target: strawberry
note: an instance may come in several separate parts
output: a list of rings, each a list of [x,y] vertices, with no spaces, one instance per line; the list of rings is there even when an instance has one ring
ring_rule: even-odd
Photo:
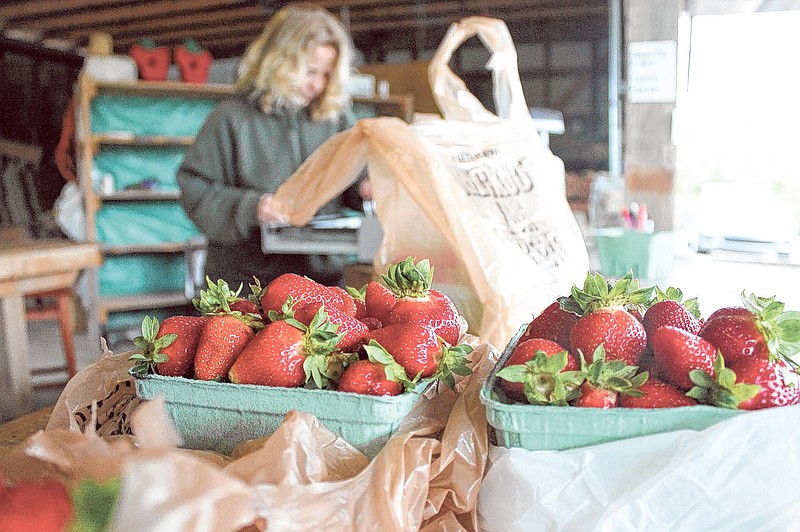
[[[579,318],[577,313],[565,309],[567,299],[574,304],[570,298],[562,298],[552,303],[530,322],[521,338],[538,338],[550,340],[567,349],[569,348],[569,336],[572,328]]]
[[[730,364],[730,370],[735,373],[737,382],[746,383],[760,386],[759,392],[752,398],[743,400],[738,406],[739,409],[754,410],[779,406],[794,405],[800,403],[800,389],[797,384],[798,375],[783,361],[777,360],[772,362],[766,359],[749,357],[741,359]]]
[[[639,289],[637,280],[629,273],[610,286],[607,280],[599,273],[588,273],[582,289],[572,286],[572,297],[584,312],[570,331],[570,349],[574,356],[587,355],[591,356],[600,345],[604,346],[606,357],[610,360],[621,360],[631,366],[636,366],[646,345],[646,334],[642,323],[625,309],[648,304],[652,298],[652,288]]]
[[[714,311],[706,318],[706,322],[714,319],[720,317],[748,317],[752,314],[747,308],[740,306],[730,306],[728,307],[723,307]]]
[[[323,302],[328,310],[334,308],[341,309],[344,305],[340,293],[311,279],[292,273],[287,273],[278,276],[269,283],[264,290],[260,301],[262,310],[266,314],[270,311],[279,312],[290,295],[297,308],[312,303]]]
[[[543,352],[548,356],[552,356],[566,350],[562,346],[553,341],[539,338],[534,338],[523,340],[524,334],[506,362],[504,367],[517,365],[524,366],[527,362],[535,357],[538,352]],[[504,379],[500,379],[499,384],[504,391],[507,397],[518,402],[526,402],[525,385],[523,381],[518,382],[514,382]],[[573,356],[569,355],[565,367],[559,371],[574,371],[579,370],[579,365],[577,361]]]
[[[342,300],[342,304],[339,310],[352,317],[357,317],[358,308],[355,300],[349,292],[343,288],[338,286],[328,286],[329,289],[339,294]]]
[[[568,402],[579,395],[579,388],[584,379],[583,373],[576,370],[567,370],[571,357],[567,351],[549,340],[531,339],[518,345],[517,349],[523,348],[517,361],[527,357],[526,350],[539,346],[545,349],[539,349],[523,364],[512,363],[513,353],[506,365],[497,374],[500,387],[511,392],[510,397],[521,402],[539,405],[567,406]],[[519,396],[519,385],[522,385],[522,397]],[[522,347],[531,342],[530,347]],[[578,367],[573,358],[573,366]],[[554,351],[550,355],[547,351]]]
[[[240,318],[230,314],[220,314],[209,317],[207,322],[201,333],[195,357],[195,378],[202,380],[223,380],[236,359],[255,334],[254,329]]]
[[[192,378],[194,374],[194,359],[201,332],[207,321],[207,317],[185,316],[178,315],[167,317],[160,326],[156,318],[149,316],[144,317],[141,327],[142,335],[135,338],[132,343],[141,350],[128,358],[135,362],[132,371],[140,375],[154,373],[169,376]]]
[[[368,395],[381,396],[387,395],[392,396],[400,395],[403,391],[403,386],[399,382],[391,380],[386,376],[384,365],[379,363],[368,360],[359,360],[346,367],[337,386],[337,391],[356,393]]]
[[[179,376],[190,378],[194,375],[194,358],[201,333],[208,319],[207,317],[187,316],[171,316],[164,319],[159,328],[155,339],[163,338],[167,335],[174,334],[176,340],[161,348],[161,353],[167,356],[167,361],[157,364],[156,370],[159,374],[167,376]]]
[[[0,530],[8,532],[20,531],[55,532],[60,532],[71,529],[70,524],[74,517],[75,513],[69,491],[61,482],[49,481],[20,483],[0,490]]]
[[[231,290],[226,281],[219,279],[216,283],[206,276],[207,288],[200,291],[199,297],[192,300],[194,306],[202,315],[207,315],[224,313],[228,314],[233,313],[242,316],[247,316],[246,321],[253,322],[262,318],[260,310],[255,301],[259,301],[256,295],[251,300],[240,297],[242,286],[240,285],[235,291]],[[254,277],[256,285],[249,285],[253,295],[261,292],[260,282]]]
[[[693,334],[698,334],[700,328],[699,311],[696,298],[687,299],[684,303],[682,291],[671,286],[665,292],[656,287],[656,294],[655,301],[646,311],[642,320],[648,340],[648,346],[650,346],[650,339],[655,330],[666,325],[677,327]]]
[[[697,335],[677,327],[669,326],[664,326],[657,329],[650,340],[652,345],[654,359],[653,363],[657,373],[663,380],[684,391],[692,389],[693,383],[689,375],[692,370],[702,370],[714,378],[714,361],[716,357],[716,349],[712,344]]]
[[[254,276],[254,284],[249,284],[250,294],[247,298],[235,297],[229,304],[231,311],[237,311],[243,314],[251,314],[261,316],[262,312],[260,306],[260,299],[263,292],[263,289],[258,278]],[[241,291],[241,287],[237,290],[236,295]]]
[[[262,329],[244,349],[228,371],[229,380],[234,383],[286,387],[301,387],[311,379],[319,390],[328,387],[331,381],[336,381],[341,374],[344,361],[357,357],[336,355],[335,348],[342,336],[336,332],[337,327],[328,320],[328,316],[321,306],[307,327],[292,317],[272,322]]]
[[[450,299],[443,293],[431,288],[434,269],[426,258],[415,264],[412,256],[398,263],[390,266],[387,274],[381,277],[397,299],[391,310],[381,322],[385,325],[414,322],[429,325],[446,342],[452,345],[457,343],[460,337],[460,321],[458,311]]]
[[[364,299],[366,316],[376,318],[382,322],[391,310],[396,302],[396,297],[392,291],[384,285],[376,281],[371,281],[365,287],[365,292]]]
[[[637,389],[643,394],[638,397],[627,395],[620,396],[618,406],[626,408],[668,408],[684,406],[691,406],[697,404],[695,400],[685,395],[682,391],[675,387],[660,380],[651,377]]]
[[[360,289],[351,286],[347,286],[345,289],[353,301],[356,307],[356,312],[354,316],[359,319],[361,319],[367,316],[366,303],[366,284]]]
[[[797,344],[800,340],[800,312],[784,312],[784,304],[772,298],[764,298],[753,295],[747,296],[742,292],[741,297],[745,308],[731,307],[718,310],[709,317],[698,333],[718,349],[729,365],[742,359],[754,357],[772,360],[779,358],[795,366],[791,358],[797,351]]]
[[[453,346],[441,339],[431,327],[420,323],[410,322],[389,325],[370,331],[367,336],[369,346],[374,341],[391,354],[395,361],[403,367],[408,375],[414,379],[426,378],[435,376],[451,387],[455,384],[453,374],[466,375],[471,373],[466,364],[466,356],[474,350],[466,344]]]
[[[361,321],[337,308],[326,309],[322,303],[317,302],[302,307],[296,310],[295,315],[296,319],[308,327],[318,311],[322,309],[327,312],[328,320],[338,327],[338,332],[343,336],[336,347],[342,351],[347,352],[357,351],[360,346],[364,343],[366,336],[369,331],[368,326]]]
[[[374,317],[369,316],[365,316],[359,320],[365,324],[370,331],[381,328],[383,326],[380,320]]]
[[[609,409],[617,407],[618,395],[616,391],[605,389],[592,384],[588,381],[584,381],[579,388],[580,392],[580,396],[570,402],[570,405],[575,407]]]
[[[417,382],[410,382],[404,368],[395,361],[391,355],[373,340],[370,345],[363,346],[368,358],[354,362],[346,367],[337,385],[337,390],[370,395],[398,395],[406,389],[412,389]]]
[[[736,372],[725,366],[725,360],[723,355],[718,353],[714,362],[714,379],[707,373],[701,370],[694,370],[690,371],[690,377],[695,386],[685,394],[699,403],[737,410],[741,404],[754,398],[760,393],[762,387],[758,384],[738,381]]]
[[[625,395],[633,397],[642,397],[642,392],[638,389],[649,377],[647,372],[637,373],[638,367],[626,365],[623,360],[606,360],[605,348],[600,344],[593,354],[593,362],[587,365],[585,359],[581,357],[581,373],[586,377],[580,387],[580,395],[570,402],[571,406],[607,409],[616,407],[620,396]]]

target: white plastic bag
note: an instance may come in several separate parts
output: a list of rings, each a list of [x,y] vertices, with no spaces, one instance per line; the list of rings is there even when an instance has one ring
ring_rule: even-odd
[[[516,50],[504,21],[483,17],[468,17],[451,26],[429,64],[429,75],[432,91],[444,118],[430,117],[416,121],[412,127],[426,145],[437,164],[433,168],[440,199],[461,198],[472,207],[466,212],[444,205],[452,225],[463,227],[465,232],[458,236],[468,248],[463,254],[470,279],[484,277],[490,286],[493,302],[486,305],[490,293],[475,289],[473,303],[482,302],[481,331],[491,330],[497,314],[504,315],[509,308],[510,330],[503,330],[501,337],[507,336],[558,297],[568,293],[572,285],[581,281],[589,267],[588,253],[580,228],[566,199],[564,165],[543,142],[527,106],[519,77]],[[460,45],[476,35],[492,54],[487,66],[492,71],[493,92],[497,115],[487,110],[448,66],[453,53]],[[469,308],[470,294],[459,296],[459,291],[451,287],[449,293]]]
[[[435,268],[434,286],[449,295],[470,325],[470,331],[494,346],[504,346],[521,325],[584,278],[589,266],[588,254],[578,225],[565,197],[563,163],[544,146],[525,105],[516,65],[516,54],[504,22],[484,17],[470,17],[452,26],[431,64],[430,78],[446,119],[429,117],[415,121],[411,126],[398,119],[385,117],[360,120],[355,127],[328,140],[276,191],[276,202],[293,225],[305,225],[320,207],[347,188],[367,163],[377,214],[384,237],[373,261],[376,272],[385,272],[389,265],[412,255],[418,260],[428,257]],[[500,118],[487,111],[446,66],[449,55],[463,41],[476,34],[490,47]]]
[[[781,531],[800,530],[800,432],[800,405],[762,410],[738,416],[701,431],[677,431],[564,451],[532,451],[494,447],[490,448],[490,463],[479,495],[478,510],[482,531],[489,532],[538,531],[688,531],[711,530]]]
[[[67,182],[62,189],[54,204],[54,214],[56,221],[61,229],[70,239],[81,242],[86,240],[85,216],[83,204],[82,193],[78,184],[71,182]]]

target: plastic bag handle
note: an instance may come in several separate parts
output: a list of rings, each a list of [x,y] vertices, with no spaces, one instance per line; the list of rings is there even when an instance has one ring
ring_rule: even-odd
[[[465,18],[451,25],[429,64],[428,70],[429,80],[434,97],[441,112],[446,119],[477,121],[498,118],[494,114],[487,110],[467,88],[465,84],[448,66],[454,51],[469,38],[477,35],[492,54],[487,67],[493,71],[493,93],[498,116],[505,119],[515,116],[525,116],[530,117],[519,77],[516,51],[508,28],[502,20],[486,17],[477,16]]]

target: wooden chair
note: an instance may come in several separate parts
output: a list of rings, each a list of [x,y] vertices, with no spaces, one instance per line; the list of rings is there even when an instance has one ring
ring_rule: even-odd
[[[30,226],[32,222],[29,214],[19,210],[20,206],[28,206],[19,198],[36,196],[29,188],[33,186],[31,176],[38,171],[41,159],[41,151],[38,147],[22,144],[4,139],[0,139],[0,166],[4,192],[13,192],[4,196],[16,206],[17,213],[7,205],[12,216],[8,219],[4,219],[0,228],[0,243],[26,240],[31,237]],[[77,372],[71,304],[73,293],[73,288],[59,289],[25,294],[26,306],[26,317],[28,321],[58,320],[64,351],[65,366],[42,369],[32,371],[33,375],[47,374],[66,370],[69,379]],[[35,387],[59,386],[63,383],[49,383]]]

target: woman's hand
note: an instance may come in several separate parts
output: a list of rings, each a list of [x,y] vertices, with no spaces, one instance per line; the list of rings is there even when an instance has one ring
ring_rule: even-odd
[[[273,194],[265,193],[260,198],[258,205],[258,217],[259,221],[264,223],[278,221],[286,221],[286,218],[284,214],[280,212],[280,207],[274,200]]]

